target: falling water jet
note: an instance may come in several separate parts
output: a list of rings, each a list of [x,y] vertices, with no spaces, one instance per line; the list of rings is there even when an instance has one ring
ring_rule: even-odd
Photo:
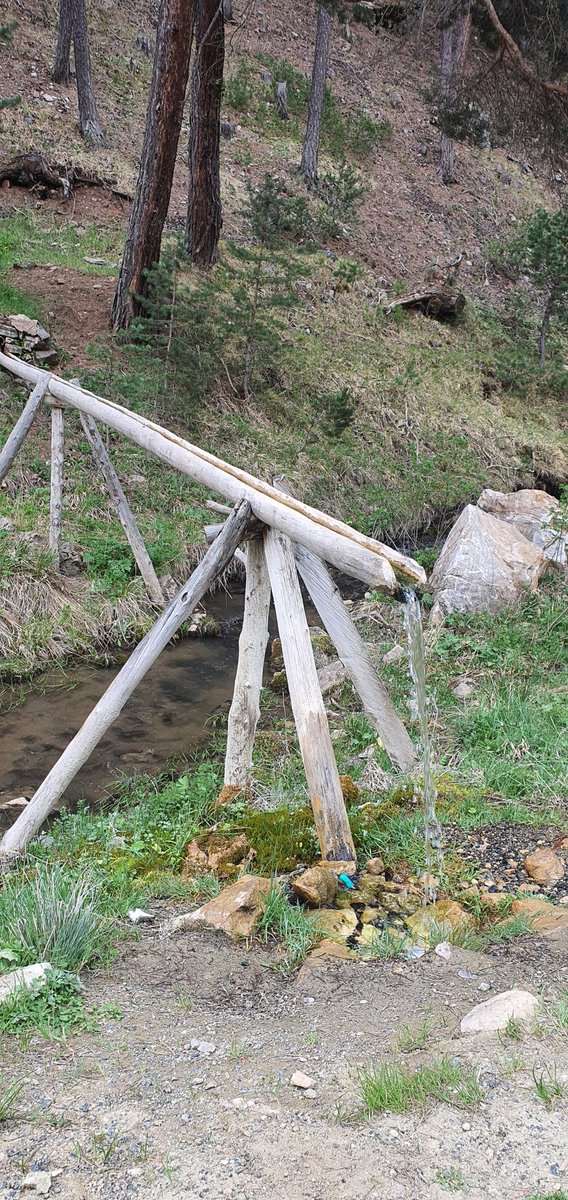
[[[436,814],[437,792],[433,776],[433,757],[428,725],[427,698],[425,676],[425,647],[420,602],[412,590],[405,593],[404,616],[408,642],[410,672],[414,690],[414,697],[420,733],[423,769],[423,786],[422,791],[424,822],[425,860],[425,880],[424,903],[433,903],[436,899],[436,886],[434,880],[440,878],[444,868],[444,859],[442,845],[442,829]]]

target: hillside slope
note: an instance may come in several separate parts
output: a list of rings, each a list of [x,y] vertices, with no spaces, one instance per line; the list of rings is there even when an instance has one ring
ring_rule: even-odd
[[[492,267],[491,241],[506,237],[526,211],[558,201],[540,169],[506,146],[484,151],[462,144],[457,147],[458,183],[446,188],[438,181],[434,93],[437,40],[429,30],[423,60],[416,62],[409,36],[354,25],[349,43],[338,25],[334,32],[321,165],[337,192],[345,158],[364,193],[358,206],[344,206],[310,246],[291,249],[303,264],[282,334],[283,352],[277,364],[266,363],[254,396],[245,402],[235,382],[231,342],[206,387],[188,377],[173,382],[155,354],[141,363],[110,338],[107,318],[129,204],[107,188],[83,188],[68,201],[13,189],[0,191],[0,304],[42,316],[62,354],[62,373],[79,374],[98,391],[140,409],[236,463],[268,477],[272,471],[287,471],[299,494],[364,528],[411,545],[437,538],[458,506],[488,485],[509,488],[536,483],[556,491],[568,478],[566,345],[553,329],[549,370],[536,371],[537,296]],[[5,592],[20,597],[2,653],[14,674],[33,666],[39,624],[48,659],[86,649],[73,605],[89,615],[94,642],[136,636],[148,618],[122,534],[90,469],[87,451],[69,422],[65,532],[83,572],[69,584],[74,595],[31,602],[34,578],[43,571],[48,494],[47,427],[41,422],[22,458],[18,487],[0,495],[0,511],[15,523],[0,552]],[[33,0],[18,11],[10,42],[1,52],[5,95],[21,94],[22,104],[1,114],[0,159],[35,147],[52,160],[79,163],[128,193],[134,186],[151,65],[137,39],[154,37],[155,6],[94,3],[90,16],[96,86],[108,147],[89,154],[77,133],[74,87],[55,87],[48,78],[54,32],[52,15]],[[258,186],[267,172],[284,181],[291,196],[303,197],[297,174],[314,27],[313,4],[297,0],[285,9],[271,1],[235,6],[236,22],[229,27],[225,116],[237,126],[235,137],[222,143],[224,236],[246,247],[251,229],[243,211],[249,186]],[[113,455],[161,573],[180,573],[199,536],[205,495],[116,441]],[[444,280],[461,254],[457,284],[468,298],[463,321],[451,327],[416,314],[382,315],[381,298],[429,280]],[[186,114],[169,217],[170,233],[182,227],[185,201]],[[5,437],[21,406],[21,393],[4,381],[0,434]],[[291,120],[283,126],[274,112],[272,83],[280,77],[289,80]],[[1,0],[0,25],[14,18]],[[312,221],[318,217],[318,201],[308,200]],[[189,343],[199,335],[190,324],[184,332]]]

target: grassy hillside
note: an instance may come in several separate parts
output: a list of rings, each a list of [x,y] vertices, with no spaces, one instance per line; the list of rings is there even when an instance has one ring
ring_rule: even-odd
[[[61,352],[61,373],[80,377],[97,391],[148,414],[223,457],[269,478],[272,471],[287,472],[299,495],[365,529],[410,546],[437,540],[462,503],[476,497],[482,487],[557,486],[568,478],[566,341],[553,329],[548,370],[539,374],[536,359],[537,300],[523,280],[513,282],[492,266],[494,239],[505,237],[526,211],[556,200],[538,171],[501,147],[488,151],[458,146],[459,182],[450,189],[438,183],[428,55],[419,65],[401,35],[355,27],[352,45],[335,32],[324,124],[322,162],[323,190],[317,198],[304,196],[297,173],[312,48],[312,8],[297,2],[283,21],[278,5],[263,5],[264,18],[244,10],[229,36],[225,115],[237,125],[237,137],[223,143],[224,242],[212,282],[180,268],[172,317],[179,355],[165,353],[162,332],[155,328],[145,351],[122,346],[108,333],[108,315],[128,205],[107,189],[81,189],[69,203],[12,189],[0,192],[0,309],[41,316]],[[50,571],[46,555],[48,499],[48,428],[43,417],[0,499],[0,511],[14,526],[0,534],[0,585],[8,618],[0,630],[4,671],[18,676],[49,662],[139,636],[151,618],[128,551],[73,418],[68,421],[64,528],[76,574],[61,581]],[[136,48],[136,35],[153,36],[151,7],[92,8],[94,70],[108,146],[96,155],[87,153],[76,133],[74,88],[54,87],[48,77],[54,26],[43,10],[32,4],[2,52],[6,94],[21,94],[22,104],[1,114],[1,157],[36,146],[53,159],[79,162],[128,190],[134,185],[149,73],[148,61]],[[200,547],[206,494],[111,436],[110,449],[160,574],[180,576]],[[284,257],[293,279],[263,277],[265,333],[257,348],[258,367],[251,397],[242,390],[242,273],[255,246],[246,200],[268,174],[283,184],[292,221],[284,236]],[[445,279],[456,255],[463,254],[456,282],[468,297],[463,320],[451,327],[417,314],[382,314],[382,299],[431,279]],[[186,119],[172,199],[167,246],[183,222]],[[3,378],[0,437],[5,438],[21,407],[22,391]],[[272,80],[287,78],[292,119],[284,125],[274,112]],[[216,324],[223,342],[207,340]]]

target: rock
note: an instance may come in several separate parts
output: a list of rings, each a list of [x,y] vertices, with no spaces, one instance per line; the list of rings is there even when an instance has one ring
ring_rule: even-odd
[[[435,626],[446,614],[456,611],[482,611],[497,612],[516,603],[526,590],[535,591],[541,576],[549,564],[544,554],[515,529],[473,505],[467,505],[450,531],[430,578],[429,586],[436,599],[431,617]]]
[[[384,931],[371,924],[365,924],[360,932],[357,936],[357,945],[364,948],[371,949],[378,943],[384,945],[386,938]],[[388,929],[388,939],[394,945],[405,943],[406,938],[403,931],[390,926]]]
[[[538,933],[545,934],[554,930],[568,927],[568,912],[563,910],[541,898],[524,898],[513,902],[511,909],[511,915],[525,918],[529,922],[533,931]]]
[[[365,868],[366,872],[374,876],[384,876],[385,866],[384,862],[381,857],[376,857],[369,860],[368,861]]]
[[[197,1051],[201,1054],[205,1055],[209,1055],[215,1052],[216,1048],[216,1044],[207,1041],[193,1038],[191,1041],[190,1048]]]
[[[472,695],[475,690],[473,684],[469,682],[466,678],[462,678],[451,689],[453,694],[460,700],[466,700]]]
[[[19,796],[3,802],[0,806],[0,812],[4,812],[10,814],[15,818],[26,808],[30,801],[26,796]]]
[[[347,960],[353,958],[354,954],[345,945],[326,938],[308,955],[299,973],[298,980],[300,983],[304,976],[312,970],[326,965],[325,960],[330,959],[336,959]]]
[[[554,885],[564,876],[565,870],[564,861],[550,848],[543,848],[536,851],[526,857],[523,865],[526,872],[535,883],[549,887]]]
[[[51,1189],[52,1177],[51,1173],[46,1171],[32,1171],[27,1174],[22,1181],[21,1188],[34,1190],[40,1195],[48,1195]]]
[[[21,968],[0,976],[0,1004],[20,988],[32,989],[36,984],[44,982],[48,972],[52,970],[52,965],[48,961]]]
[[[13,528],[13,522],[10,518],[2,516],[0,519],[0,532],[10,532]]]
[[[292,889],[299,897],[313,907],[320,908],[328,907],[333,903],[339,887],[337,874],[323,865],[316,865],[306,871],[300,876],[292,881]]]
[[[381,895],[381,905],[385,908],[387,912],[397,915],[406,916],[413,914],[421,903],[422,896],[409,895],[408,890],[404,889],[396,893],[384,891]]]
[[[45,330],[37,320],[30,318],[24,314],[17,314],[10,316],[6,319],[8,323],[18,334],[34,338],[39,340],[37,344],[45,348],[49,345],[50,336],[47,330]]]
[[[527,1021],[533,1016],[538,1005],[538,998],[529,992],[518,989],[512,989],[505,992],[497,994],[490,999],[475,1006],[461,1021],[460,1030],[463,1034],[505,1029],[510,1019],[521,1021]]]
[[[348,676],[346,670],[341,661],[337,660],[319,669],[317,673],[321,692],[325,696],[336,688],[342,686]]]
[[[134,924],[149,922],[153,921],[155,918],[154,914],[139,908],[136,908],[128,911],[128,919]]]
[[[449,900],[443,900],[430,905],[422,907],[406,918],[405,922],[411,933],[416,940],[429,942],[431,936],[445,930],[466,929],[473,924],[472,916],[465,911],[457,901]]]
[[[320,860],[319,865],[323,866],[327,869],[334,872],[336,876],[344,874],[350,877],[355,874],[357,865],[354,860]]]
[[[479,898],[482,906],[495,908],[496,907],[502,907],[504,902],[504,898],[502,894],[489,892],[482,892]]]
[[[435,954],[440,957],[446,961],[448,961],[452,954],[452,948],[449,942],[441,942],[436,945],[435,950]]]
[[[290,1085],[305,1090],[310,1090],[314,1089],[316,1081],[301,1071],[295,1071],[290,1080]]]
[[[334,941],[345,942],[354,932],[358,923],[357,916],[351,908],[341,909],[322,909],[317,912],[315,919],[318,929],[328,938]]]
[[[271,879],[245,874],[238,880],[224,889],[219,895],[191,913],[182,914],[166,923],[164,933],[177,932],[205,926],[220,930],[235,938],[250,936],[263,910],[265,899],[270,889]]]
[[[215,832],[208,832],[194,839],[186,848],[182,870],[182,880],[186,880],[206,871],[213,872],[221,878],[229,878],[237,873],[237,868],[251,852],[249,844],[244,833],[229,839]]]
[[[550,559],[562,566],[568,565],[568,534],[554,529],[552,523],[559,507],[559,501],[548,493],[537,489],[523,489],[513,493],[505,493],[485,488],[477,502],[479,507],[504,522],[511,524]]]
[[[407,658],[407,652],[400,644],[396,644],[385,654],[384,654],[382,659],[383,665],[392,665],[402,660]]]
[[[366,906],[360,916],[361,923],[364,925],[373,923],[381,914],[381,909],[374,907]]]

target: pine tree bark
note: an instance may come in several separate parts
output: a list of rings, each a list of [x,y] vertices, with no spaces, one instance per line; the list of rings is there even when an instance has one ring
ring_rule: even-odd
[[[73,38],[79,114],[79,126],[81,134],[93,147],[104,146],[104,135],[99,121],[95,96],[93,88],[87,19],[85,0],[73,0],[74,13]]]
[[[315,48],[308,108],[308,113],[301,160],[300,171],[307,186],[312,189],[317,182],[319,148],[320,144],[322,115],[330,45],[332,18],[330,9],[321,4],[318,8],[317,18]]]
[[[137,296],[147,295],[146,271],[159,259],[162,235],[169,204],[189,70],[194,12],[192,0],[161,0],[152,77],[137,186],[128,224],[124,253],[113,303],[112,322],[115,330],[127,327],[140,306]]]
[[[195,18],[195,36],[196,46],[191,81],[191,109],[188,159],[189,163],[188,202],[186,234],[186,249],[192,261],[205,268],[215,262],[222,221],[220,186],[220,143],[221,107],[225,45],[223,6],[222,0],[197,0]]]
[[[54,82],[67,85],[70,83],[71,74],[70,63],[70,54],[73,32],[75,5],[73,0],[60,0],[59,19],[53,65],[51,75]]]
[[[440,174],[443,184],[455,183],[454,158],[454,140],[452,134],[452,117],[464,68],[470,32],[470,0],[446,0],[442,14],[439,98],[439,106],[441,130],[440,153]]]

